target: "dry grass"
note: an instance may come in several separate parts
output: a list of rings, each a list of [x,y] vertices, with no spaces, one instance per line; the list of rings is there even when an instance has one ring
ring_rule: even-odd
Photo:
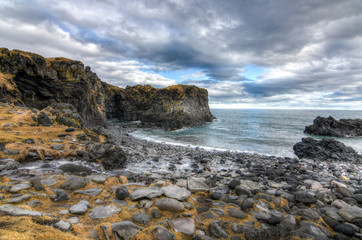
[[[20,92],[19,91],[14,81],[13,82],[13,77],[15,77],[11,74],[5,74],[1,72],[0,73],[0,89],[2,89],[6,91],[11,93],[18,92]]]

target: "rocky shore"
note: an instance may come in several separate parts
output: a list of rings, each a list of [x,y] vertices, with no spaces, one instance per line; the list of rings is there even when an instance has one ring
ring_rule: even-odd
[[[285,158],[233,152],[207,151],[203,149],[168,145],[137,139],[131,136],[132,127],[111,125],[108,129],[109,142],[119,145],[124,151],[127,161],[123,169],[105,169],[101,163],[91,162],[86,158],[63,159],[58,161],[22,163],[9,159],[1,159],[1,184],[0,227],[0,235],[5,239],[44,239],[51,235],[60,239],[249,239],[361,239],[362,235],[362,165],[348,162],[332,162],[309,159]],[[78,140],[79,144],[86,144],[86,141]],[[26,228],[32,230],[24,232]]]

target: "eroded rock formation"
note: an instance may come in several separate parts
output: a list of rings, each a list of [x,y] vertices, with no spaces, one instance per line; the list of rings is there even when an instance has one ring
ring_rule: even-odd
[[[48,106],[64,103],[73,105],[81,116],[81,120],[87,127],[106,126],[106,118],[117,118],[123,121],[131,121],[140,120],[144,126],[154,126],[170,130],[178,129],[187,126],[193,126],[212,121],[213,117],[208,106],[208,94],[206,90],[193,86],[177,85],[158,90],[148,85],[129,87],[122,89],[102,82],[89,67],[84,67],[83,62],[62,58],[45,58],[37,54],[16,50],[11,51],[5,48],[0,48],[0,98],[10,98],[31,107],[42,109]]]
[[[341,137],[353,137],[362,136],[362,119],[343,119],[337,120],[330,116],[326,118],[318,116],[313,122],[313,125],[305,127],[304,133],[316,135],[328,136]]]

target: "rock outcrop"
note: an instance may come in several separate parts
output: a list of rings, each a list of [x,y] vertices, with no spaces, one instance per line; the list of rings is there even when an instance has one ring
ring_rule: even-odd
[[[79,114],[76,122],[84,124],[86,127],[105,126],[107,118],[117,118],[123,121],[133,121],[140,120],[143,126],[161,127],[167,130],[179,129],[185,126],[193,126],[212,121],[213,117],[208,106],[208,94],[206,90],[193,86],[176,85],[161,89],[157,89],[150,86],[136,86],[123,89],[102,82],[89,67],[84,67],[83,62],[62,58],[45,58],[37,54],[16,50],[11,51],[5,48],[0,48],[0,98],[19,102],[34,108],[41,109],[54,105],[59,111],[59,106],[65,105],[70,110],[72,105]],[[69,122],[64,117],[59,120]]]
[[[325,138],[319,141],[309,137],[307,138],[303,138],[302,141],[298,143],[293,146],[294,153],[300,158],[305,158],[323,161],[344,161],[356,163],[362,163],[362,155],[359,155],[355,150],[350,147],[344,145],[344,144],[333,139],[329,139]]]
[[[337,120],[330,116],[326,118],[318,116],[313,122],[314,125],[306,126],[304,132],[309,134],[326,136],[343,137],[353,137],[362,136],[362,119],[343,119]]]

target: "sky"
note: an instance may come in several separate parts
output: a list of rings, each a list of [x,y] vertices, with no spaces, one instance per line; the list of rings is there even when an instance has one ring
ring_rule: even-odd
[[[81,61],[95,72],[101,80],[124,88],[128,85],[147,84],[157,87],[163,87],[175,84],[191,84],[208,89],[210,106],[226,108],[267,108],[362,109],[362,0],[354,0],[177,0],[0,0],[0,47],[23,50],[37,53],[46,57],[64,57]]]

